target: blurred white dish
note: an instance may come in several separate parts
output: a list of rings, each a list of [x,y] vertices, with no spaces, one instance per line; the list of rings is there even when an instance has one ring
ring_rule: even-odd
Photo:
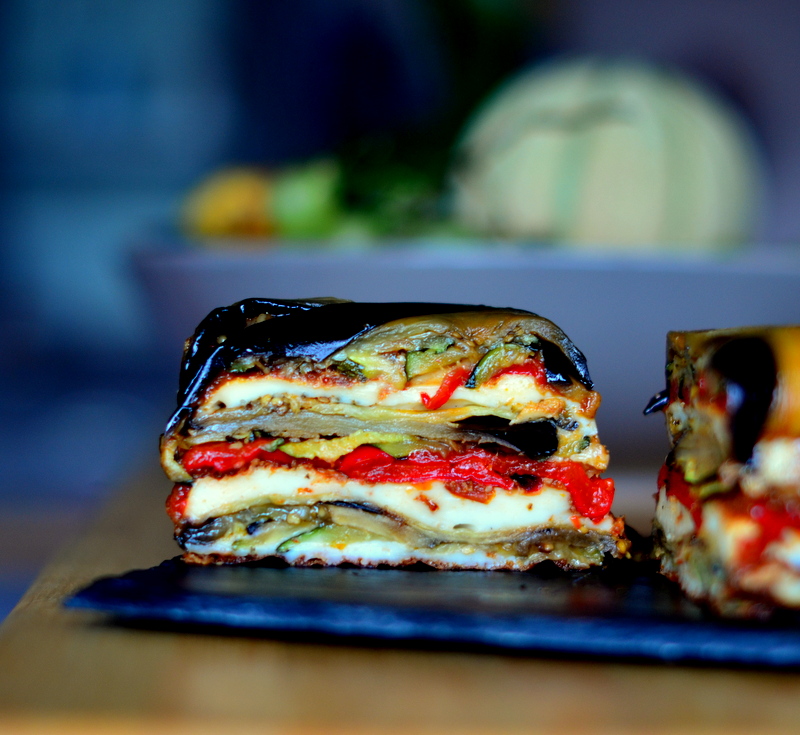
[[[800,252],[765,248],[721,257],[684,255],[603,256],[561,252],[552,249],[492,242],[451,241],[432,243],[392,243],[380,247],[266,246],[260,249],[146,249],[135,254],[137,269],[153,310],[152,323],[165,358],[174,360],[176,377],[182,342],[211,309],[249,297],[299,298],[329,295],[361,301],[435,301],[519,307],[535,311],[560,325],[586,355],[592,376],[604,399],[598,418],[600,435],[611,451],[612,464],[659,465],[667,449],[666,434],[661,416],[644,417],[641,412],[652,394],[663,388],[666,331],[751,325],[800,323]]]

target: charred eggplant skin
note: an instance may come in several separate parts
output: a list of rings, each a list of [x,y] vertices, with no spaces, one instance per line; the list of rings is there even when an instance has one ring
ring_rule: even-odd
[[[267,359],[299,357],[322,362],[357,338],[387,323],[403,319],[467,312],[497,312],[537,320],[541,327],[540,341],[546,346],[545,361],[554,367],[547,372],[556,380],[568,380],[567,373],[591,390],[593,386],[584,355],[554,323],[531,312],[518,309],[459,304],[412,302],[380,303],[360,303],[333,299],[277,300],[252,298],[214,310],[199,325],[186,346],[179,379],[178,406],[166,429],[169,434],[188,416],[204,387],[219,373],[230,368],[234,360],[253,355]]]
[[[220,346],[228,334],[235,334],[243,329],[252,321],[263,315],[279,317],[321,306],[326,302],[322,300],[295,301],[250,298],[225,307],[218,308],[209,313],[200,323],[192,336],[187,342],[182,361],[179,379],[179,400],[186,395],[190,385]]]
[[[729,411],[732,410],[731,423],[734,456],[740,462],[748,461],[767,420],[777,381],[777,366],[772,350],[764,340],[757,337],[748,337],[729,341],[716,350],[711,361],[712,367],[724,377],[726,382]]]
[[[756,443],[763,430],[769,414],[778,380],[778,371],[776,359],[770,344],[760,336],[749,335],[740,337],[725,335],[713,345],[708,367],[719,375],[725,386],[728,413],[733,444],[733,454],[737,461],[744,463],[751,458]],[[645,415],[664,410],[671,403],[669,386],[652,397],[644,410]]]
[[[665,409],[669,403],[669,389],[667,388],[654,395],[650,400],[643,411],[644,415],[649,415]]]
[[[461,427],[484,434],[484,443],[491,437],[495,437],[503,442],[504,446],[513,448],[532,459],[543,459],[553,455],[558,449],[558,428],[553,420],[546,420],[517,424],[510,424],[509,420],[489,416],[458,422]]]

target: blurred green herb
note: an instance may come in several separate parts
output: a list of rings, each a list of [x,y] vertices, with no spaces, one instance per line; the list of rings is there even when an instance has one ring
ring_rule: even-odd
[[[542,51],[543,31],[551,4],[540,0],[433,0],[426,5],[433,14],[434,24],[445,58],[449,94],[432,116],[423,124],[411,125],[378,135],[359,136],[345,142],[336,155],[341,167],[340,198],[344,209],[357,217],[368,232],[376,236],[409,236],[448,231],[447,206],[444,197],[454,146],[463,127],[482,102],[499,84]]]

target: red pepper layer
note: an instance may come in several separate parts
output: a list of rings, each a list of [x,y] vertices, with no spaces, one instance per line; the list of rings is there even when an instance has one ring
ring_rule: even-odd
[[[351,478],[369,482],[416,483],[436,480],[443,482],[452,494],[488,504],[498,487],[506,490],[522,489],[514,476],[549,479],[569,492],[575,507],[580,514],[594,521],[600,521],[610,510],[614,494],[613,479],[590,478],[581,464],[574,462],[539,461],[512,454],[494,454],[479,448],[472,448],[442,456],[426,450],[412,451],[408,457],[398,459],[372,445],[363,445],[339,459],[332,465],[320,460],[298,460],[279,450],[270,451],[264,447],[272,446],[272,440],[262,439],[247,443],[214,442],[191,447],[182,458],[183,467],[192,475],[205,471],[224,473],[241,469],[257,458],[282,465],[310,463],[317,467],[334,469]],[[523,492],[537,492],[540,486],[534,483],[530,489],[522,488]]]
[[[275,439],[257,439],[249,442],[213,442],[197,445],[191,448],[183,455],[182,460],[183,467],[189,474],[193,475],[200,471],[209,470],[219,473],[225,473],[241,469],[247,466],[256,459],[269,461],[283,465],[288,465],[297,460],[280,450],[270,451],[269,447],[275,446]]]

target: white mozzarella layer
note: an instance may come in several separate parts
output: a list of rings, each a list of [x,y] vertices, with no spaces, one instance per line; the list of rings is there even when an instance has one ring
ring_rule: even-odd
[[[777,437],[759,441],[754,447],[752,459],[743,478],[745,489],[755,496],[773,487],[796,487],[800,481],[800,438]]]
[[[770,545],[769,552],[772,557],[780,561],[786,565],[800,572],[800,531],[790,528],[784,530],[779,540]]]
[[[221,404],[228,408],[241,407],[265,397],[295,396],[305,398],[324,398],[347,404],[362,406],[406,407],[422,407],[422,392],[432,396],[438,386],[434,384],[415,384],[398,391],[393,389],[387,384],[376,380],[348,385],[317,385],[265,375],[232,377],[210,392],[199,409],[200,415],[211,412]],[[555,397],[553,393],[543,391],[536,381],[527,376],[515,375],[505,375],[476,389],[459,387],[455,391],[450,401],[491,407],[496,406],[522,406]]]
[[[296,549],[289,548],[283,555],[287,562],[293,563],[302,559],[319,559],[329,565],[336,565],[346,562],[358,564],[363,560],[368,560],[372,564],[384,564],[397,565],[410,562],[435,562],[439,560],[445,563],[465,568],[493,568],[503,565],[514,565],[513,557],[499,558],[495,555],[490,556],[483,550],[470,549],[466,552],[462,550],[410,549],[404,544],[387,540],[372,540],[352,543],[340,549],[320,544],[309,543],[299,544]]]
[[[675,497],[668,496],[662,488],[658,495],[655,516],[668,542],[672,543],[689,538],[695,532],[695,524],[691,514]]]
[[[210,392],[197,412],[203,414],[214,410],[219,403],[229,408],[241,407],[254,402],[265,396],[296,396],[308,398],[328,398],[343,403],[365,406],[377,404],[382,390],[386,390],[387,386],[377,381],[369,381],[348,386],[336,385],[316,385],[269,376],[242,376],[230,378]]]
[[[196,480],[188,497],[185,519],[194,524],[218,516],[236,512],[255,505],[272,504],[312,504],[320,502],[346,501],[367,503],[388,511],[418,528],[446,533],[460,526],[481,533],[521,529],[546,525],[574,529],[577,522],[579,528],[610,532],[613,522],[610,514],[597,523],[576,514],[568,492],[546,484],[535,494],[511,493],[499,488],[490,502],[482,503],[451,494],[442,482],[434,481],[417,484],[384,483],[370,484],[350,479],[337,472],[303,467],[288,468],[265,465],[254,465],[244,472],[220,478],[208,476]]]

